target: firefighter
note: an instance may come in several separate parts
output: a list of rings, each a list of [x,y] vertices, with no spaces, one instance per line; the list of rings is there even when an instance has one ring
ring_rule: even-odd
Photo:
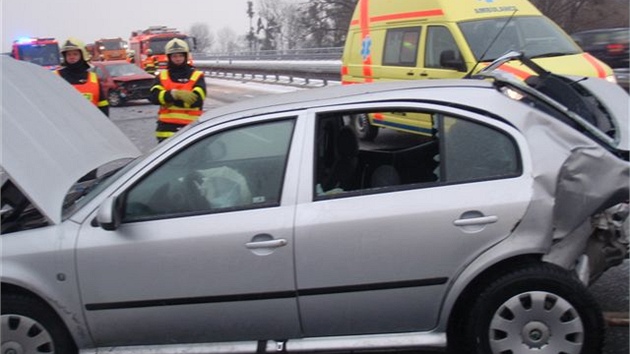
[[[61,68],[54,72],[59,75],[67,81],[103,112],[107,116],[109,116],[109,104],[104,94],[97,75],[93,72],[89,70],[91,68],[87,61],[89,58],[86,48],[82,42],[74,38],[68,38],[61,47],[60,52],[63,58]]]
[[[145,68],[145,71],[150,74],[155,74],[156,68],[156,58],[157,57],[153,56],[153,53],[151,49],[147,49],[146,53],[147,55],[147,59],[146,59],[144,64]]]
[[[162,71],[157,75],[151,90],[150,99],[152,103],[160,105],[156,131],[156,137],[159,142],[173,135],[181,128],[197,120],[202,113],[203,103],[206,96],[206,86],[203,73],[195,69],[187,63],[189,54],[189,47],[185,41],[175,38],[166,43],[165,50],[168,60],[167,69]]]

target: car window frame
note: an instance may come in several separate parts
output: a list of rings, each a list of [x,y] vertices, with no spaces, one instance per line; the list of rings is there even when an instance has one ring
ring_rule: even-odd
[[[469,111],[462,107],[448,107],[446,103],[442,105],[409,100],[407,101],[392,101],[329,107],[309,110],[309,116],[312,120],[311,128],[312,130],[310,159],[310,166],[308,166],[310,173],[308,180],[304,180],[308,184],[310,202],[321,202],[341,198],[360,197],[366,195],[397,192],[430,188],[435,188],[516,178],[523,178],[531,169],[531,162],[529,158],[529,151],[526,140],[520,132],[500,118],[484,114],[472,107]],[[516,157],[518,165],[518,173],[508,176],[498,176],[473,180],[445,182],[441,180],[433,182],[404,184],[378,188],[353,190],[331,195],[318,195],[316,185],[317,171],[315,161],[316,157],[315,140],[317,116],[349,111],[370,111],[392,109],[398,108],[402,110],[429,111],[456,117],[460,119],[471,120],[494,130],[498,130],[509,137],[516,149]],[[302,165],[302,171],[306,171],[307,165]]]
[[[293,115],[285,115],[271,119],[250,119],[245,121],[241,121],[240,124],[229,124],[207,132],[195,135],[194,139],[186,139],[185,145],[178,144],[178,149],[172,149],[172,153],[158,163],[153,165],[131,184],[127,186],[119,196],[123,207],[122,216],[122,223],[130,223],[151,221],[194,216],[199,215],[210,215],[219,213],[276,207],[280,206],[283,198],[283,188],[287,173],[288,164],[290,159],[297,121],[297,116]],[[207,139],[212,136],[216,136],[228,131],[253,126],[259,124],[269,124],[283,121],[293,121],[293,125],[289,134],[288,144],[284,164],[284,172],[281,176],[279,183],[278,200],[272,203],[252,203],[245,205],[215,209],[206,209],[155,215],[129,220],[125,220],[125,207],[127,202],[128,194],[131,191],[157,170],[179,156],[182,152]]]

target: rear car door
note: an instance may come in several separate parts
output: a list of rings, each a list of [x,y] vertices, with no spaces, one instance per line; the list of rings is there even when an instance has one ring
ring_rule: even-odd
[[[296,337],[300,334],[294,281],[293,244],[294,192],[297,179],[284,177],[287,171],[297,168],[297,146],[292,143],[297,120],[295,116],[283,115],[226,126],[219,131],[201,132],[180,143],[163,157],[150,163],[113,194],[124,209],[123,222],[116,231],[107,231],[87,221],[82,227],[78,242],[77,261],[81,294],[90,331],[97,346],[109,346],[251,340]]]
[[[507,238],[526,210],[531,197],[531,181],[527,149],[518,132],[508,126],[467,111],[402,103],[360,110],[367,114],[391,112],[401,115],[424,117],[431,114],[436,135],[430,137],[384,129],[374,143],[363,143],[355,150],[351,141],[338,139],[348,135],[336,120],[359,112],[312,112],[316,119],[311,147],[316,161],[305,161],[300,169],[305,173],[300,185],[300,202],[297,207],[295,236],[296,274],[301,319],[305,336],[316,336],[421,331],[431,330],[436,325],[441,304],[449,286],[468,263],[496,243]],[[346,169],[335,170],[341,155],[345,159],[344,166],[356,166],[350,174]],[[343,176],[332,182],[327,179],[330,175]]]

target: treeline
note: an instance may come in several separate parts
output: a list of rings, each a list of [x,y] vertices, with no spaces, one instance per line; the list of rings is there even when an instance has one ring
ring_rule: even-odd
[[[298,2],[287,0],[248,0],[242,14],[249,19],[250,26],[248,33],[236,33],[228,28],[219,29],[215,34],[206,24],[196,23],[191,28],[189,33],[197,38],[197,50],[203,52],[225,52],[336,47],[343,46],[351,17],[358,0],[305,0]],[[530,0],[546,15],[556,22],[568,33],[595,28],[628,27],[630,10],[630,2],[626,0]]]

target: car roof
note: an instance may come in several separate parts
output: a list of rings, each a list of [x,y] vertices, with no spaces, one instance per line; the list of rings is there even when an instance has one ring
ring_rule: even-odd
[[[510,116],[505,107],[506,96],[497,90],[493,80],[469,79],[442,79],[438,80],[410,80],[336,86],[313,89],[251,99],[219,107],[206,112],[200,119],[201,122],[217,119],[230,119],[236,115],[247,116],[302,109],[317,108],[328,105],[349,104],[357,102],[392,100],[420,100],[438,102],[443,104],[464,106],[492,113],[501,116],[514,125],[522,127],[527,124]],[[598,78],[587,78],[579,77],[579,82],[600,99],[602,104],[615,118],[618,129],[616,142],[605,142],[615,149],[628,151],[630,136],[628,129],[628,95],[621,87]],[[535,91],[521,81],[512,79],[506,79],[511,85]],[[503,74],[498,74],[494,80],[502,80]],[[544,98],[551,99],[539,93]]]
[[[2,146],[3,152],[0,156],[0,166],[9,176],[12,181],[51,223],[60,223],[62,215],[62,201],[74,183],[82,176],[95,169],[112,161],[138,156],[140,152],[134,144],[104,115],[61,77],[38,65],[2,56],[0,60],[2,72],[2,97],[0,104],[2,111]]]
[[[368,95],[380,96],[389,92],[400,94],[400,90],[409,90],[409,92],[419,89],[464,88],[491,89],[493,84],[485,80],[445,79],[441,80],[416,80],[385,82],[363,84],[332,86],[292,92],[279,95],[259,97],[238,102],[216,108],[210,111],[201,117],[202,121],[228,114],[247,111],[252,111],[248,114],[261,114],[278,111],[295,109],[320,107],[324,104],[341,104],[345,102],[351,102],[359,96]]]

